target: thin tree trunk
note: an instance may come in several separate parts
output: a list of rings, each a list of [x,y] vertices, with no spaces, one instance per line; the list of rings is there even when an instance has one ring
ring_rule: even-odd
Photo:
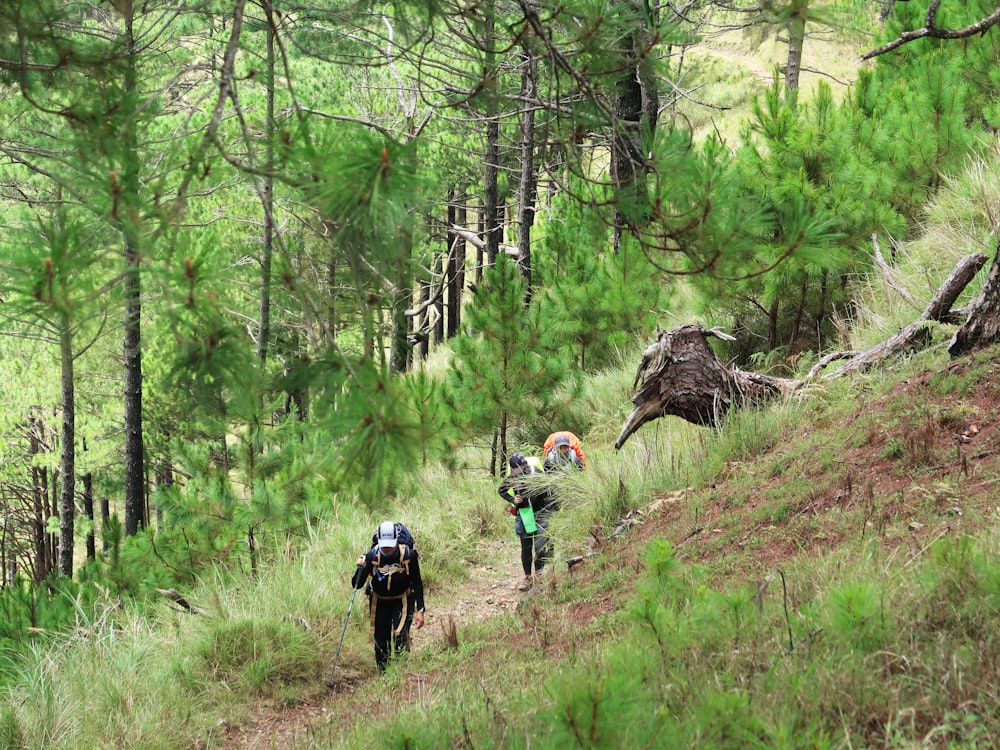
[[[462,301],[464,292],[466,257],[467,244],[465,238],[456,233],[453,241],[454,275],[450,278],[449,293],[448,339],[455,336],[461,331],[462,309]],[[458,200],[456,215],[456,223],[465,227],[467,219],[467,194],[463,191]]]
[[[498,176],[499,178],[499,141],[500,129],[496,96],[490,96],[487,100],[486,121],[486,142],[484,188],[484,214],[486,223],[484,240],[486,244],[486,262],[490,267],[495,264],[502,238],[502,230],[503,222],[497,218],[500,210]],[[489,1],[486,13],[486,51],[485,55],[486,75],[494,81],[498,80],[499,73],[496,63],[494,28],[494,3]]]
[[[264,207],[263,241],[261,260],[261,280],[257,350],[257,359],[262,365],[266,362],[271,332],[270,314],[271,302],[271,285],[273,250],[275,229],[273,211],[273,195],[274,183],[271,166],[274,160],[274,150],[273,146],[274,134],[275,96],[274,84],[275,68],[275,31],[271,3],[265,1],[264,10],[267,21],[266,40],[266,64],[268,73],[266,95],[266,135],[265,156],[267,168],[262,183],[262,195]]]
[[[125,411],[124,416],[125,445],[124,450],[124,484],[125,534],[133,537],[145,524],[144,459],[142,401],[141,301],[140,258],[137,222],[139,216],[129,215],[128,207],[136,204],[139,191],[139,160],[135,125],[131,122],[122,132],[124,154],[121,189],[125,205],[118,209],[127,215],[118,216],[124,237],[124,287],[125,309],[123,346]],[[126,15],[124,94],[129,97],[135,95],[137,87],[136,53],[132,14]]]
[[[447,320],[444,334],[447,339],[454,336],[457,330],[454,318],[459,311],[461,295],[461,288],[457,285],[458,281],[459,253],[460,241],[459,236],[452,228],[458,223],[457,208],[455,198],[455,190],[451,189],[449,193],[449,198],[447,210],[448,224],[447,242],[446,287],[447,304],[441,308],[447,310]],[[446,294],[442,293],[442,303]]]
[[[806,29],[806,25],[808,6],[808,0],[803,1],[793,0],[792,7],[792,14],[786,26],[789,38],[786,71],[786,85],[788,89],[798,89],[799,81]]]
[[[62,428],[60,471],[63,479],[60,492],[59,513],[59,571],[61,575],[71,578],[73,574],[74,557],[75,507],[75,398],[73,340],[69,315],[64,312],[60,318],[60,329],[59,333],[61,374]]]
[[[537,98],[537,60],[527,48],[524,55],[524,69],[522,73],[522,97],[525,104],[521,113],[521,164],[518,197],[519,216],[518,221],[518,264],[527,284],[524,304],[530,303],[532,288],[531,231],[534,217],[537,182],[535,171],[535,117],[532,102]]]
[[[445,307],[443,286],[448,267],[449,249],[442,253],[436,253],[434,259],[433,275],[435,279],[440,279],[442,283],[435,285],[436,295],[432,303],[436,314],[433,323],[433,341],[435,345],[439,345],[444,341],[445,327]],[[449,218],[452,218],[450,208],[449,209]]]
[[[82,478],[84,487],[83,492],[83,504],[85,516],[90,522],[90,528],[87,533],[85,542],[86,548],[86,555],[89,560],[96,559],[96,548],[94,507],[93,490],[93,476],[91,472],[87,472]]]
[[[45,533],[45,525],[46,519],[43,502],[44,490],[42,483],[42,473],[44,469],[40,468],[35,458],[41,453],[41,440],[39,434],[41,427],[36,417],[32,413],[29,417],[29,454],[31,458],[31,479],[33,511],[33,519],[32,523],[34,548],[33,579],[35,583],[39,583],[47,576],[48,566],[46,558]]]

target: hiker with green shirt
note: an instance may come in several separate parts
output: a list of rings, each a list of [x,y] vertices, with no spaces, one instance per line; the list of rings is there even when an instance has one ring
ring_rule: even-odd
[[[553,497],[543,484],[531,479],[542,474],[541,470],[534,465],[521,453],[514,453],[509,458],[510,473],[498,489],[499,496],[511,505],[511,512],[514,516],[515,532],[520,540],[522,568],[525,576],[518,586],[519,591],[528,591],[532,585],[532,563],[537,576],[551,557],[552,547],[547,531],[551,515],[559,508]]]

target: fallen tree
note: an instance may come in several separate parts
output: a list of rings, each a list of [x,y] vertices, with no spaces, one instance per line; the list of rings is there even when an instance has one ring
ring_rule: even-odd
[[[677,416],[697,425],[719,427],[730,410],[763,403],[777,396],[787,396],[818,377],[831,362],[845,360],[846,364],[822,377],[838,377],[846,374],[867,371],[891,358],[926,345],[930,340],[931,322],[956,323],[956,316],[952,308],[957,298],[986,262],[986,255],[974,254],[962,258],[917,319],[886,340],[863,352],[834,352],[823,357],[804,379],[785,379],[728,367],[721,362],[709,344],[710,338],[735,339],[721,331],[691,324],[666,331],[658,329],[656,341],[644,351],[633,385],[632,409],[615,442],[616,451],[644,424],[664,416]],[[1000,268],[995,260],[984,293],[970,308],[967,316],[988,316],[994,333],[1000,331]],[[984,294],[991,281],[996,288],[989,294]]]

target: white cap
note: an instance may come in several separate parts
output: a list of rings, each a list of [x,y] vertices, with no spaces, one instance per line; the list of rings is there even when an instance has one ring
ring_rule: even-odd
[[[381,548],[394,548],[398,546],[398,540],[394,521],[385,521],[380,524],[377,537],[377,546]]]

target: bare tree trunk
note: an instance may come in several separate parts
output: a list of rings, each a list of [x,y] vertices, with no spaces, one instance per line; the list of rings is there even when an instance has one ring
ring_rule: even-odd
[[[614,114],[611,148],[612,152],[611,175],[618,194],[618,206],[615,210],[613,248],[616,253],[620,250],[623,231],[627,228],[635,231],[637,217],[644,199],[641,182],[644,171],[645,160],[640,141],[644,128],[651,137],[655,129],[658,114],[659,98],[654,71],[645,56],[651,45],[649,28],[655,21],[655,11],[647,0],[618,0],[614,3],[620,10],[620,14],[631,19],[633,28],[622,40],[621,49],[623,56],[635,60],[634,66],[626,67],[615,85]]]
[[[497,220],[499,205],[499,139],[500,131],[496,96],[489,96],[487,103],[486,144],[484,186],[484,209],[486,253],[486,262],[490,267],[495,264],[502,238],[502,222]],[[494,81],[498,79],[496,59],[494,28],[494,3],[489,1],[486,13],[486,45],[485,62],[488,76]]]
[[[777,395],[791,392],[801,387],[803,382],[772,377],[725,367],[708,344],[707,339],[714,336],[726,340],[734,338],[713,329],[708,330],[696,325],[687,325],[668,331],[659,331],[656,342],[645,350],[634,384],[640,386],[631,401],[636,406],[626,420],[615,443],[616,450],[621,448],[630,435],[647,422],[668,415],[678,416],[697,425],[719,427],[730,410],[752,403],[762,403]]]
[[[474,283],[477,289],[481,285],[485,263],[485,240],[482,245],[476,245],[476,260],[475,279]],[[484,202],[479,202],[478,208],[477,225],[477,235],[485,239],[485,231],[486,223],[485,219],[486,213],[486,206]]]
[[[521,159],[518,195],[519,218],[518,223],[518,265],[526,281],[525,304],[529,304],[532,294],[531,230],[534,217],[537,186],[537,178],[535,172],[535,116],[532,102],[537,98],[537,60],[527,47],[524,54],[521,94],[525,103],[521,113]]]
[[[806,24],[809,0],[793,0],[791,10],[792,14],[786,25],[788,36],[788,51],[786,69],[786,85],[788,89],[797,89],[799,85],[802,57],[806,32]]]
[[[126,215],[120,218],[124,241],[125,315],[123,344],[125,408],[124,421],[125,442],[124,451],[124,482],[125,534],[132,537],[146,523],[144,494],[144,458],[142,401],[141,302],[140,261],[138,231],[135,222],[139,217]],[[122,174],[122,193],[128,205],[135,203],[139,190],[139,163],[137,138],[134,123],[124,129],[124,159]],[[126,96],[134,95],[137,88],[136,52],[132,13],[126,16],[125,48],[126,64],[123,85]]]
[[[274,181],[271,168],[274,158],[274,130],[275,96],[274,84],[275,68],[275,30],[271,3],[266,1],[263,5],[267,24],[266,35],[266,63],[268,75],[266,93],[266,118],[265,159],[267,167],[264,174],[261,187],[264,212],[263,239],[261,261],[261,279],[257,349],[257,359],[261,364],[266,363],[271,332],[271,323],[270,319],[272,266],[275,231],[274,214]]]
[[[810,372],[805,380],[784,379],[725,367],[708,345],[708,338],[715,337],[730,341],[734,338],[714,329],[708,330],[696,325],[685,325],[669,331],[659,330],[656,341],[645,350],[633,386],[636,390],[632,400],[634,407],[624,424],[615,443],[616,451],[645,423],[667,415],[677,416],[697,425],[719,427],[729,412],[749,404],[758,404],[796,391],[810,381],[831,361],[851,357],[850,361],[829,377],[856,372],[863,372],[893,356],[917,347],[928,340],[927,321],[948,321],[953,303],[986,261],[985,255],[970,255],[960,260],[950,275],[935,293],[917,320],[901,329],[898,333],[863,353],[835,353],[825,356]],[[1000,299],[1000,292],[994,288],[992,294],[991,320],[996,321],[996,304]]]
[[[68,313],[63,312],[60,317],[61,398],[63,415],[62,424],[60,471],[63,478],[60,495],[59,510],[59,571],[61,575],[71,578],[73,574],[74,556],[75,510],[75,393],[72,336],[71,326]]]
[[[466,241],[456,232],[450,230],[451,241],[449,255],[448,280],[448,307],[447,338],[452,338],[457,335],[461,327],[461,307],[464,283],[465,267]],[[466,196],[463,192],[454,202],[455,214],[455,223],[464,227],[466,220],[466,211],[465,204]]]
[[[94,527],[93,475],[90,471],[82,476],[83,484],[83,504],[85,516],[90,522],[90,528],[87,533],[85,544],[87,558],[92,560],[96,558],[96,541]]]
[[[44,504],[45,490],[43,482],[44,468],[40,467],[34,458],[41,453],[42,442],[40,434],[41,424],[33,413],[29,418],[29,453],[31,457],[32,497],[33,505],[34,577],[35,583],[39,583],[48,575],[49,567],[46,552],[46,514]]]

